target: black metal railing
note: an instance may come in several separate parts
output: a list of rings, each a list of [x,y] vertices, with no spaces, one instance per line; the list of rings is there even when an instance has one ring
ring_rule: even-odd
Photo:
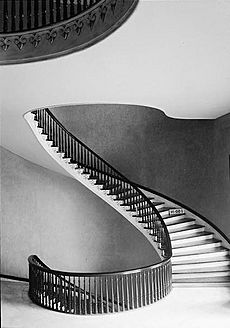
[[[111,194],[116,195],[118,200],[123,201],[122,206],[127,206],[129,211],[133,212],[133,216],[139,217],[139,222],[144,224],[146,229],[148,229],[153,239],[158,245],[161,251],[162,259],[166,259],[171,258],[172,254],[171,243],[168,231],[166,226],[158,211],[151,201],[131,182],[124,176],[105,161],[87,146],[68,131],[66,129],[47,108],[45,109],[36,110],[32,112],[35,116],[35,119],[38,123],[38,127],[42,128],[42,131],[53,144],[53,147],[57,147],[59,153],[63,153],[64,157],[69,158],[71,163],[77,164],[77,167],[84,169],[84,174],[89,174],[89,178],[96,180],[96,184],[101,184],[105,190],[109,190]]]
[[[95,5],[102,0],[0,0],[0,33],[14,33],[21,32],[48,26],[57,23],[67,20],[82,13]]]
[[[171,263],[170,259],[154,265],[133,270],[116,272],[98,273],[75,273],[52,270],[45,265],[37,256],[33,255],[28,258],[29,264],[29,295],[33,302],[47,308],[56,311],[81,315],[110,313],[124,311],[141,307],[152,303],[164,297],[170,292],[172,285],[172,280]]]

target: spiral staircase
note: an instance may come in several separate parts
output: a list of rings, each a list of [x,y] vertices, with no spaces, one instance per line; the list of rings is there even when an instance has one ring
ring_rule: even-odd
[[[127,271],[100,273],[75,273],[59,271],[51,269],[47,266],[35,255],[29,256],[29,276],[30,284],[29,295],[34,302],[44,307],[57,311],[76,314],[88,314],[109,313],[129,310],[150,304],[166,296],[173,286],[230,286],[230,243],[226,236],[215,226],[202,216],[185,206],[157,192],[134,183],[130,181],[69,132],[65,128],[55,117],[48,108],[44,108],[25,114],[25,118],[40,143],[53,159],[59,163],[68,173],[111,206],[140,231],[147,238],[158,254],[160,261],[147,267]]]

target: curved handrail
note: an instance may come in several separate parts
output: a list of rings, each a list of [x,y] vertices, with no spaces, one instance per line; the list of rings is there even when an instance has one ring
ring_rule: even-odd
[[[137,271],[131,270],[123,272],[103,273],[74,273],[58,271],[49,269],[36,255],[32,255],[28,258],[29,264],[29,295],[33,302],[50,309],[56,311],[75,314],[81,314],[85,315],[89,314],[110,313],[129,310],[150,304],[164,297],[170,292],[172,285],[172,280],[171,263],[170,259],[163,261],[158,265],[147,267]]]
[[[152,269],[157,268],[170,261],[170,259],[165,259],[153,264],[141,267],[125,270],[112,271],[102,272],[75,272],[52,269],[45,264],[37,255],[31,255],[28,257],[28,261],[30,265],[41,268],[42,272],[52,272],[53,274],[61,276],[62,275],[76,277],[91,277],[98,276],[96,277],[108,276],[112,276],[116,274],[125,275],[129,274],[140,273],[144,270]],[[38,261],[40,265],[37,264]]]
[[[167,228],[157,209],[138,187],[137,187],[122,174],[103,159],[80,140],[66,129],[57,119],[48,108],[43,109],[39,109],[31,112],[35,115],[37,122],[43,125],[44,131],[52,141],[58,143],[62,151],[69,157],[85,168],[87,165],[87,169],[90,173],[94,172],[98,172],[98,177],[106,178],[107,176],[112,174],[123,182],[124,182],[126,187],[130,185],[135,192],[141,197],[154,213],[154,217],[148,212],[150,211],[145,212],[147,218],[146,222],[150,228],[153,228],[156,232],[156,236],[159,240],[157,242],[161,244],[162,256],[167,259],[171,258],[172,254],[171,242]],[[78,154],[79,158],[76,158],[76,146],[78,149]],[[82,159],[84,163],[81,163]],[[156,225],[160,225],[160,228]]]
[[[96,5],[102,5],[105,0],[31,0],[2,0],[0,3],[0,9],[2,17],[0,28],[0,33],[6,34],[27,32],[28,31],[35,31],[39,29],[53,26],[64,21],[67,23],[69,19],[76,17],[88,11],[93,10]]]
[[[147,191],[157,195],[183,208],[194,214],[196,216],[203,220],[205,222],[218,232],[229,244],[230,246],[230,240],[223,231],[220,230],[216,225],[201,214],[197,212],[193,209],[179,201],[174,199],[155,190],[145,186],[139,184],[134,182],[131,182],[139,188]]]

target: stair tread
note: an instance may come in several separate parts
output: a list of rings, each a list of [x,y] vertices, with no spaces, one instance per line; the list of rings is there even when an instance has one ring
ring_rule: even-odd
[[[183,245],[184,246],[179,245],[177,246],[173,246],[172,249],[180,250],[181,249],[188,249],[192,247],[199,246],[209,245],[214,244],[221,243],[221,241],[214,238],[210,239],[204,240],[193,241],[189,244]]]
[[[171,209],[175,209],[177,208],[172,206],[170,207],[166,206],[161,208],[160,207],[159,212],[169,211]]]
[[[204,256],[208,254],[212,253],[216,255],[221,254],[219,253],[227,251],[229,250],[221,246],[220,247],[216,247],[214,251],[214,249],[208,249],[204,251],[200,252],[200,251],[198,252],[194,251],[194,253],[186,254],[177,255],[173,255],[173,258],[177,258],[176,259],[180,258],[182,259],[184,257],[191,257],[195,255],[200,256],[198,257]]]
[[[181,241],[185,240],[189,242],[189,240],[191,240],[198,237],[213,235],[213,233],[205,231],[200,231],[202,232],[198,232],[196,235],[188,236],[184,237],[186,236],[180,236],[177,238],[173,239],[173,241],[171,242]]]
[[[195,223],[195,219],[191,218],[185,218],[183,219],[182,219],[178,222],[169,224],[171,223],[168,223],[167,225],[167,222],[165,222],[167,226],[170,227],[178,225],[183,223],[190,222],[194,221]]]
[[[205,227],[197,224],[193,224],[195,225],[192,225],[185,227],[178,228],[177,231],[173,231],[168,233],[173,236],[175,234],[181,232],[189,232],[189,230],[193,231],[194,230],[201,229],[199,228],[203,228]]]

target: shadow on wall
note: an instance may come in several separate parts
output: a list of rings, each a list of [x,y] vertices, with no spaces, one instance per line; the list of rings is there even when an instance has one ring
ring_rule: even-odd
[[[152,188],[181,202],[205,216],[220,228],[230,237],[229,215],[230,211],[229,173],[228,168],[230,149],[230,113],[216,120],[195,120],[173,119],[166,116],[162,111],[152,108],[133,105],[94,105],[76,105],[55,107],[50,110],[66,128],[98,154],[131,180],[147,187]]]
[[[18,276],[26,277],[28,270],[27,259],[29,255],[36,254],[51,267],[58,270],[73,271],[110,271],[125,270],[152,264],[158,261],[158,256],[144,236],[127,221],[120,216],[117,212],[78,182],[70,178],[58,174],[27,161],[1,147],[2,211],[2,273]]]

